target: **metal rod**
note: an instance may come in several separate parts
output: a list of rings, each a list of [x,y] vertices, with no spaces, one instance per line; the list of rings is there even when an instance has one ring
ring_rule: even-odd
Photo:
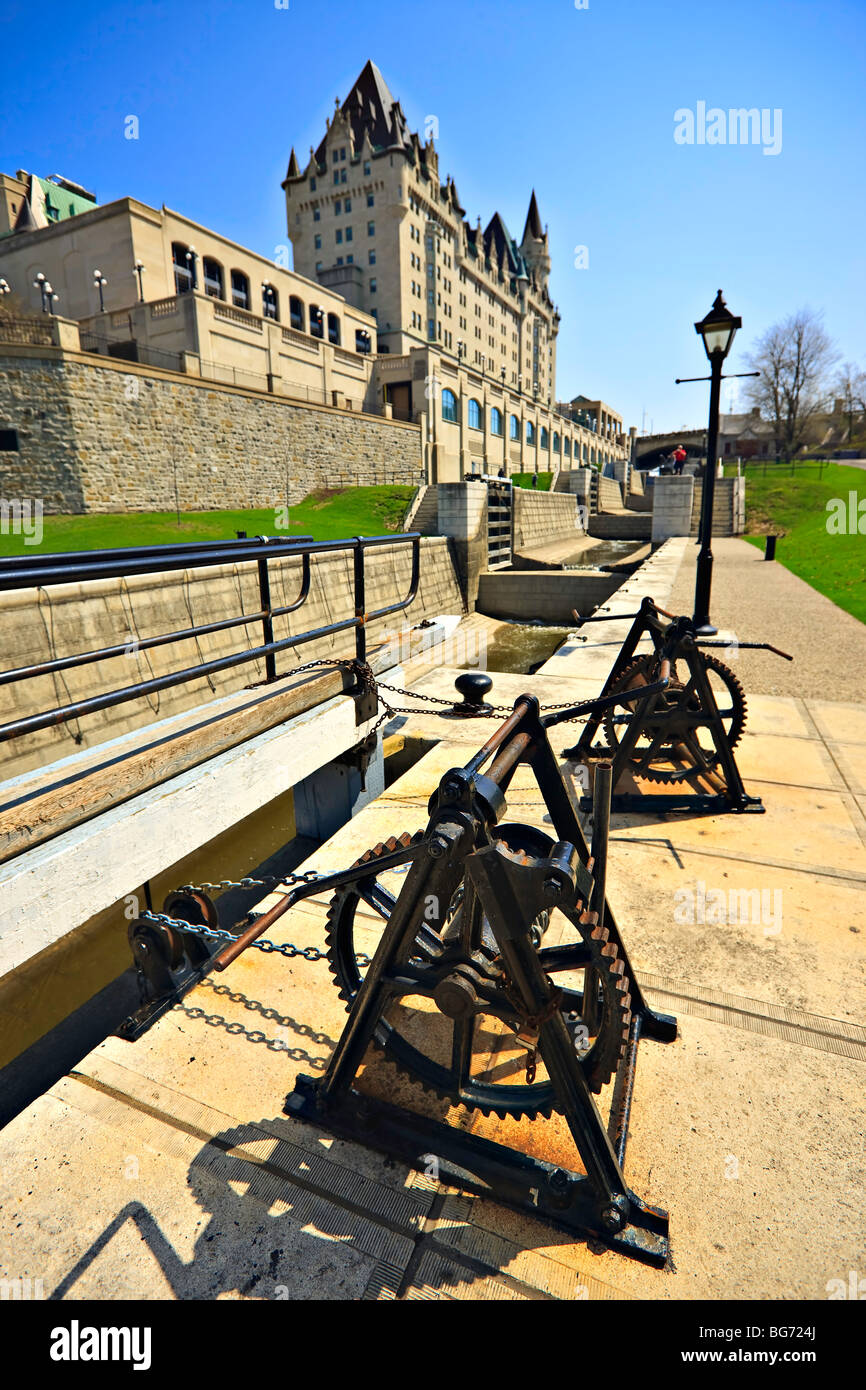
[[[238,541],[224,541],[198,552],[183,551],[170,554],[141,554],[133,548],[105,561],[99,551],[85,552],[79,564],[66,566],[61,556],[45,556],[39,563],[27,557],[28,563],[0,567],[0,590],[33,587],[37,581],[42,585],[81,582],[86,580],[144,574],[238,562]],[[305,554],[329,554],[355,549],[360,543],[365,549],[412,544],[413,548],[420,543],[420,533],[408,533],[397,536],[368,537],[319,542],[304,540],[257,539],[242,543],[249,547],[243,551],[243,559],[251,560],[266,556],[271,559],[299,557]]]
[[[525,755],[533,743],[532,735],[526,731],[516,735],[498,754],[488,771],[487,776],[494,782],[498,784],[511,772]]]
[[[54,567],[72,567],[91,560],[96,556],[105,561],[121,559],[125,556],[134,555],[139,558],[147,556],[157,557],[189,552],[197,558],[210,551],[227,547],[235,547],[240,551],[267,538],[261,537],[249,538],[223,538],[197,542],[175,542],[145,546],[107,548],[94,551],[55,552],[38,556],[27,554],[3,557],[2,564],[4,570],[8,567],[26,567],[33,570]],[[313,535],[300,535],[285,539],[273,538],[268,543],[277,541],[284,544],[288,541],[294,544],[313,542]]]
[[[268,650],[265,658],[266,680],[271,683],[276,680],[276,662],[273,648],[274,638],[273,623],[271,611],[271,599],[267,557],[262,556],[257,560],[260,602],[263,613],[262,626],[263,644]]]
[[[715,632],[711,625],[709,613],[713,567],[712,538],[716,459],[719,425],[720,394],[723,357],[722,352],[714,352],[711,359],[711,386],[707,441],[707,457],[703,483],[701,515],[701,547],[697,563],[693,621],[696,628]]]
[[[124,644],[93,650],[35,665],[12,669],[0,673],[0,686],[14,683],[19,680],[53,673],[124,655],[135,654],[130,650],[141,651],[178,641],[192,639],[215,632],[260,621],[265,615],[260,611],[238,617],[193,627],[149,638],[130,637]]]
[[[515,704],[513,711],[465,766],[465,771],[470,775],[480,770],[487,760],[519,726],[521,721],[530,710],[529,697],[521,697]]]

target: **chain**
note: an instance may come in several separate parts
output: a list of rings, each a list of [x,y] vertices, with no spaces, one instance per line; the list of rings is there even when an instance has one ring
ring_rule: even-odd
[[[312,870],[300,873],[281,876],[267,876],[260,878],[245,877],[238,880],[222,880],[216,883],[206,882],[196,885],[188,884],[178,888],[177,893],[190,893],[220,891],[235,888],[286,886],[314,883],[323,876]],[[194,924],[165,914],[148,910],[141,914],[141,920],[153,922],[176,930],[219,942],[234,943],[237,938],[234,933],[202,924]],[[277,953],[289,959],[299,957],[311,962],[327,959],[327,952],[312,946],[302,948],[290,943],[275,943],[266,938],[261,938],[251,942],[251,947],[265,953]],[[372,959],[362,952],[355,957],[359,965],[368,967]]]
[[[377,690],[385,690],[433,705],[443,705],[453,709],[455,703],[453,699],[433,696],[390,685],[383,682],[377,682]],[[466,718],[493,718],[513,713],[513,706],[492,705],[486,710],[479,710],[471,714],[465,714]],[[387,713],[415,713],[424,712],[416,707],[407,707],[391,706],[380,696],[381,701]],[[538,706],[541,712],[549,712],[569,707],[574,700]],[[573,719],[562,722],[578,722],[586,717],[580,714]],[[463,714],[462,705],[459,711]],[[384,722],[380,718],[379,723]]]
[[[528,1013],[519,994],[508,978],[503,967],[500,977],[500,985],[506,997],[518,1015],[519,1023],[517,1038],[528,1046],[525,1064],[525,1078],[527,1086],[535,1083],[537,1068],[537,1044],[542,1024],[548,1021],[560,1008],[563,996],[561,988],[555,987],[548,974],[545,979],[552,992],[548,1001],[536,1015]]]
[[[452,699],[423,694],[377,681],[370,665],[355,658],[317,659],[293,669],[292,676],[325,667],[340,669],[355,674],[363,691],[374,691],[384,710],[369,732],[375,732],[383,723],[396,714],[422,712],[424,706],[455,706]],[[181,885],[177,893],[222,892],[231,889],[265,888],[315,882],[322,876],[313,871],[283,876],[244,877],[240,879]],[[149,909],[141,915],[141,919],[218,942],[232,943],[237,939],[233,933],[201,924],[193,924]],[[279,944],[261,937],[250,944],[253,948],[266,953],[277,953],[288,958],[300,957],[311,962],[327,959],[327,953],[313,946],[301,948],[289,943]],[[392,705],[380,694],[384,690],[421,702],[422,709]],[[512,713],[512,706],[494,706],[466,716],[472,718],[494,718]],[[527,1077],[535,1072],[535,1053],[533,1048],[527,1058]],[[572,702],[565,702],[539,706],[544,712],[565,708]],[[360,966],[368,967],[372,959],[363,953],[358,953],[355,958]]]

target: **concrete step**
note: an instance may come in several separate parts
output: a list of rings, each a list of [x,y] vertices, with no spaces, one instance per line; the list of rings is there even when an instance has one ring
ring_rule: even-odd
[[[438,490],[436,484],[424,486],[421,490],[423,494],[417,504],[414,513],[409,512],[409,523],[404,529],[417,531],[424,535],[438,534]]]

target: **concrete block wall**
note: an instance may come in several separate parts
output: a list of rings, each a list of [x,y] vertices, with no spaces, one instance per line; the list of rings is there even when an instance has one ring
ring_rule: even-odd
[[[694,479],[687,476],[657,476],[653,482],[652,541],[657,542],[676,536],[690,536],[694,487]]]
[[[472,609],[475,605],[480,574],[487,568],[488,554],[488,489],[484,482],[439,483],[437,488],[438,508],[438,531],[441,536],[449,537],[457,573],[467,608]]]
[[[0,493],[7,498],[41,498],[45,513],[117,512],[143,510],[187,510],[275,506],[297,503],[314,488],[379,483],[422,483],[422,439],[420,426],[325,406],[309,405],[155,368],[53,348],[4,345],[0,349],[0,427],[18,431],[20,450],[0,454]]]
[[[598,501],[599,511],[603,512],[624,509],[623,493],[619,482],[614,478],[599,476],[598,483]]]
[[[629,460],[618,459],[613,461],[613,471],[615,480],[619,483],[621,491],[623,497],[627,497],[630,490],[629,483],[632,467]]]
[[[479,611],[491,617],[573,625],[573,609],[583,616],[588,615],[620,586],[625,576],[599,572],[515,571],[482,574],[480,581],[477,605]]]
[[[513,550],[517,552],[555,540],[574,535],[580,520],[576,497],[573,493],[551,492],[540,492],[515,486],[512,492],[513,522]]]
[[[129,655],[0,687],[0,724],[76,701],[100,692],[166,674],[261,645],[263,638],[259,623],[141,652],[134,641],[260,609],[255,561],[230,566],[55,586],[0,595],[0,620],[6,653],[15,655],[3,665],[33,665],[61,656],[121,643],[129,644]],[[3,744],[4,775],[8,778],[207,702],[211,697],[237,691],[266,677],[262,661],[256,661]],[[370,623],[369,647],[432,615],[465,611],[446,539],[423,539],[419,591],[410,609]],[[277,640],[353,616],[352,557],[349,551],[313,558],[310,595],[303,607],[273,622]],[[366,560],[367,610],[389,605],[407,592],[410,575],[410,546],[370,550]],[[277,653],[278,676],[317,658],[354,656],[354,635],[351,630]],[[290,605],[300,588],[300,561],[270,564],[272,605]]]

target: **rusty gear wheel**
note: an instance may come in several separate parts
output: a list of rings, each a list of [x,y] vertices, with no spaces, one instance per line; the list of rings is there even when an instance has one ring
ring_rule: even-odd
[[[658,698],[655,709],[663,718],[650,717],[629,760],[629,769],[635,776],[658,783],[677,783],[695,774],[715,771],[721,761],[706,726],[695,727],[685,716],[701,710],[700,697],[691,682],[687,665],[681,656],[671,661],[670,685]],[[708,678],[717,677],[713,690],[730,747],[734,748],[741,738],[747,718],[747,705],[743,687],[733,671],[712,655],[702,652]],[[626,706],[633,714],[638,707],[641,688],[658,680],[659,657],[653,652],[636,659],[627,666],[611,689],[611,694],[635,690],[636,698]],[[604,728],[608,749],[613,756],[617,754],[625,725],[616,723],[616,711],[614,707],[605,715]]]
[[[557,962],[547,969],[555,985],[558,972],[583,971],[585,981],[594,977],[598,993],[595,1025],[590,1029],[567,997],[560,1010],[576,1046],[588,1085],[596,1094],[611,1078],[623,1053],[631,1018],[630,985],[616,946],[592,914],[558,909],[575,927],[576,942],[557,949]],[[452,1019],[451,1066],[432,1058],[394,1024],[382,1018],[375,1033],[375,1042],[401,1071],[441,1098],[488,1115],[534,1118],[551,1115],[556,1106],[553,1086],[547,1078],[519,1085],[492,1080],[490,1074],[503,1071],[503,1058],[487,1039],[480,1050],[488,1058],[484,1072],[459,1076],[454,1058],[458,1055],[458,1023]],[[364,978],[356,956],[360,948],[370,951],[369,940],[355,941],[359,904],[373,909],[385,927],[397,898],[376,878],[376,860],[419,841],[423,831],[412,836],[407,833],[371,848],[355,864],[370,864],[371,876],[336,891],[328,911],[327,938],[329,968],[349,1009]],[[480,949],[462,961],[452,959],[449,966],[491,990],[496,1003],[488,1015],[482,1004],[472,1021],[469,1045],[476,1061],[477,1023],[484,1015],[505,1025],[503,1040],[517,1032],[521,1022],[509,982],[503,977],[493,934],[483,918]],[[416,945],[419,958],[430,961],[459,935],[459,918],[466,909],[463,881],[451,899],[444,923],[435,928],[426,921],[420,922]],[[542,832],[524,825],[500,825],[493,836],[510,856],[522,862],[549,854],[554,842]],[[531,930],[537,948],[549,922],[550,910],[541,902]],[[424,1021],[445,1015],[425,1014]]]

